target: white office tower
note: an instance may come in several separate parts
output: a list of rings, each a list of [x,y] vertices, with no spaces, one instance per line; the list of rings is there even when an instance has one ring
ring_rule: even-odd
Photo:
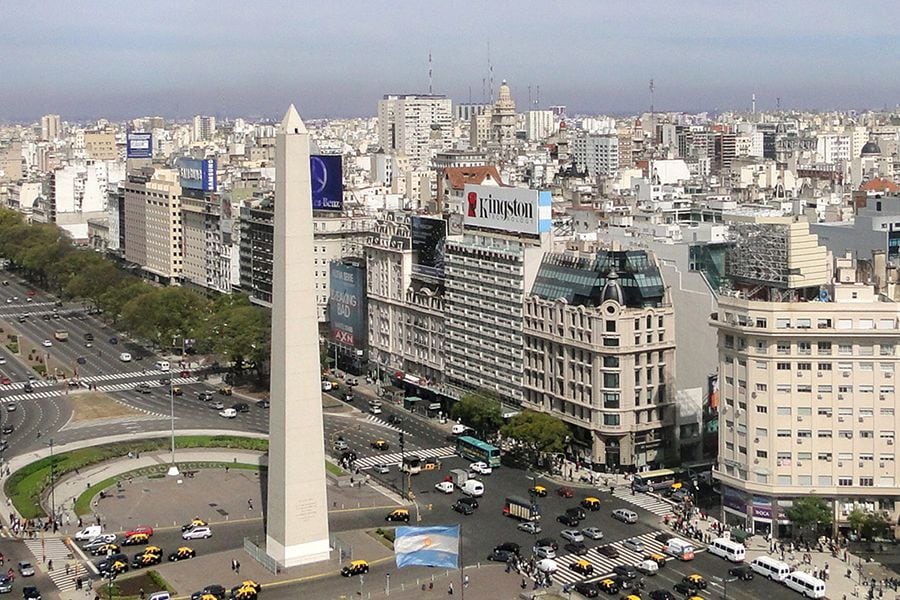
[[[291,104],[284,118],[276,143],[276,186],[274,230],[271,365],[270,385],[271,393],[266,545],[267,554],[281,564],[288,567],[329,559],[329,545],[323,425],[319,369],[320,365],[313,256],[313,231],[309,134],[295,108]]]

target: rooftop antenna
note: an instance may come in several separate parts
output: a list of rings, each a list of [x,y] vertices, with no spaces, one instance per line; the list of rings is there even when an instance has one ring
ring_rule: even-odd
[[[653,140],[655,141],[656,133],[655,123],[654,100],[654,81],[651,77],[649,84],[650,104],[651,128],[652,128],[651,135]]]
[[[482,77],[482,104],[484,104],[486,97],[486,78]]]
[[[468,87],[468,103],[471,104],[472,104],[472,89],[470,84]]]
[[[537,85],[537,90],[535,102],[535,107],[538,107],[540,104],[540,85]]]
[[[489,77],[489,100],[492,105],[493,103],[493,70],[490,55],[490,40],[487,44],[488,55]]]
[[[752,95],[752,115],[755,116],[756,112],[756,97],[754,92]]]
[[[778,113],[782,112],[781,111],[781,108],[780,103],[781,105],[781,101],[780,97],[777,97],[776,100],[776,108]]]
[[[433,95],[433,82],[432,59],[432,55],[429,50],[428,59],[428,70],[429,92],[428,90],[429,95]]]
[[[528,96],[529,108],[532,104],[532,86],[530,85],[528,85]]]

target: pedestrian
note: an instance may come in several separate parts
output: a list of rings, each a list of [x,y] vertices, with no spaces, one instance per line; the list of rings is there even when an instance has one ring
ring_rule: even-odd
[[[139,598],[140,600],[144,600],[145,598],[145,593],[143,588],[141,587],[139,590]]]
[[[469,576],[464,574],[463,581],[464,588],[467,588],[469,584]]]
[[[53,564],[52,559],[49,559],[47,562],[48,567],[48,571],[52,571],[53,569]]]
[[[238,575],[240,572],[240,566],[241,566],[239,561],[236,561],[236,568],[235,570]]]
[[[253,504],[252,499],[248,499],[248,508],[249,510],[253,510]]]
[[[526,579],[523,577],[522,577],[520,585],[520,588],[524,590],[525,588],[526,590],[527,584]]]
[[[453,595],[453,586],[452,582],[448,584],[448,595]]]
[[[67,562],[65,566],[66,572],[67,577],[70,573],[70,566],[68,562]]]
[[[236,568],[236,559],[231,558],[231,570],[234,572]]]

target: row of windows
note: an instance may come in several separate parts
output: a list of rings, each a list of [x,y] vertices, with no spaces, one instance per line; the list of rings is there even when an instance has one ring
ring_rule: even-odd
[[[870,330],[874,329],[889,330],[897,328],[897,318],[881,318],[877,320],[868,318],[853,319],[847,318],[836,319],[821,317],[815,318],[802,317],[798,318],[775,318],[775,329],[812,329],[815,322],[815,329],[830,329],[835,328],[839,330]],[[743,327],[768,328],[768,319],[761,317],[751,319],[745,315],[735,315],[729,312],[725,312],[723,321],[727,323],[734,322]]]
[[[794,410],[792,407],[780,406],[775,409],[778,416],[790,416],[794,411],[799,417],[812,415],[812,407],[798,407]],[[860,419],[870,418],[874,416],[874,408],[858,408],[858,414]],[[833,415],[833,407],[816,407],[816,415],[830,417]],[[854,412],[853,407],[838,407],[838,415],[842,417],[852,417]],[[891,417],[895,415],[895,408],[891,407],[884,407],[879,409],[879,416]],[[768,413],[768,405],[757,405],[756,410],[757,413]]]

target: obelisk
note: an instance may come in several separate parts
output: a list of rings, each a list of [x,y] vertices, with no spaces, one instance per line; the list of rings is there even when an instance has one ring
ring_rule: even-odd
[[[312,203],[309,133],[292,104],[284,117],[276,143],[276,191],[275,195],[270,393],[271,394],[266,539],[266,553],[280,564],[287,567],[329,559],[329,543],[318,330],[314,268]]]

